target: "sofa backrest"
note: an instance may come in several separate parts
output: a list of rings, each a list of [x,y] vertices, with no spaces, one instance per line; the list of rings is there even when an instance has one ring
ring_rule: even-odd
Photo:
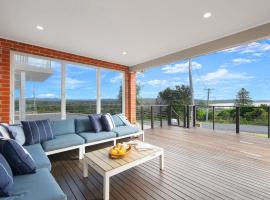
[[[74,119],[68,119],[66,120],[62,120],[52,121],[53,128],[54,130],[54,134],[57,135],[71,134],[75,134],[75,128]]]
[[[75,131],[77,134],[83,132],[88,132],[92,130],[89,118],[84,118],[80,119],[75,119]]]
[[[112,115],[112,117],[116,127],[120,126],[124,126],[125,125],[121,118],[117,115]]]

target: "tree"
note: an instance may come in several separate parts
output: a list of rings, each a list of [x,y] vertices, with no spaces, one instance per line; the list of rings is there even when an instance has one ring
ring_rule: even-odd
[[[181,85],[182,86],[178,85],[174,87],[176,88],[169,88],[169,87],[164,90],[160,92],[157,98],[157,103],[160,104],[165,104],[172,105],[170,104],[179,105],[190,105],[191,101],[191,91],[189,86]]]
[[[238,92],[236,96],[235,102],[235,106],[248,106],[252,105],[252,101],[253,102],[248,91],[244,88],[241,88]]]

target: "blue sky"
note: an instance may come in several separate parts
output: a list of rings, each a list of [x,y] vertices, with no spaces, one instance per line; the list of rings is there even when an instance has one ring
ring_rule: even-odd
[[[212,88],[211,99],[234,99],[237,91],[243,87],[249,91],[254,100],[270,100],[270,40],[264,40],[214,53],[198,57],[193,59],[193,75],[195,99],[206,99],[206,93],[205,88]],[[167,65],[156,67],[137,74],[137,81],[142,87],[141,96],[144,98],[156,98],[159,92],[167,87],[171,87],[182,84],[188,85],[188,61],[182,61]],[[69,64],[66,69],[66,93],[67,99],[96,99],[96,69]],[[59,63],[53,62],[52,66],[54,72],[48,79],[43,82],[35,82],[27,81],[26,86],[26,97],[29,98],[33,97],[33,87],[35,87],[37,98],[60,98],[61,92],[61,68]],[[121,83],[122,73],[109,70],[101,70],[101,77],[102,82],[101,87],[101,94],[102,98],[117,98]]]
[[[96,99],[96,69],[80,66],[73,65],[69,64],[66,68],[66,99]],[[53,74],[46,80],[42,82],[37,82],[27,81],[26,86],[26,98],[33,98],[33,87],[35,87],[36,97],[39,98],[60,98],[61,94],[61,68],[59,63],[53,62],[52,66],[53,70]],[[110,98],[114,98],[114,99],[118,97],[119,90],[121,83],[122,77],[122,73],[116,71],[108,70],[101,70],[101,98],[107,99]]]
[[[196,99],[206,99],[206,93],[205,89],[209,88],[213,89],[211,96],[211,99],[215,100],[226,99],[234,99],[238,90],[244,87],[250,92],[251,97],[255,100],[270,100],[270,40],[263,40],[261,41],[255,42],[226,50],[198,57],[193,59],[193,71],[194,93]],[[142,73],[137,73],[137,79],[142,87],[141,96],[144,98],[156,98],[159,92],[167,87],[173,87],[176,85],[183,84],[188,85],[188,61],[183,61],[167,65],[149,69]]]

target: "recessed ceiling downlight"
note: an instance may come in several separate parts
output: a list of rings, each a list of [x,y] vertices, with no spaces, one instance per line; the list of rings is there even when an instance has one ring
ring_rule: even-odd
[[[124,51],[123,50],[122,55],[127,55],[127,53],[128,52]]]
[[[212,13],[208,12],[207,12],[202,16],[205,18],[210,18],[212,15]]]
[[[37,25],[36,28],[38,30],[44,30],[44,27],[39,25]]]

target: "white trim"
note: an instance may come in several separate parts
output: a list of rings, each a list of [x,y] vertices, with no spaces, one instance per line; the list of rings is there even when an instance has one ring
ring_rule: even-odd
[[[61,118],[62,120],[66,119],[66,63],[62,61],[61,64]]]
[[[93,142],[87,143],[84,144],[84,147],[90,146],[103,143],[115,141],[116,138],[109,138],[111,139],[107,139]]]
[[[142,135],[143,137],[143,141],[144,139],[144,131],[139,131],[139,132],[132,134],[122,136],[114,138],[116,139],[116,140],[125,138],[137,136]]]
[[[50,155],[59,153],[75,149],[77,149],[81,148],[83,144],[82,145],[78,145],[64,148],[59,149],[46,152],[45,153],[46,155]]]
[[[101,76],[100,76],[101,74],[100,69],[96,69],[96,113],[99,114],[101,113]]]
[[[26,106],[25,91],[26,75],[25,71],[21,71],[20,74],[20,89],[19,106],[19,120],[25,120]]]

